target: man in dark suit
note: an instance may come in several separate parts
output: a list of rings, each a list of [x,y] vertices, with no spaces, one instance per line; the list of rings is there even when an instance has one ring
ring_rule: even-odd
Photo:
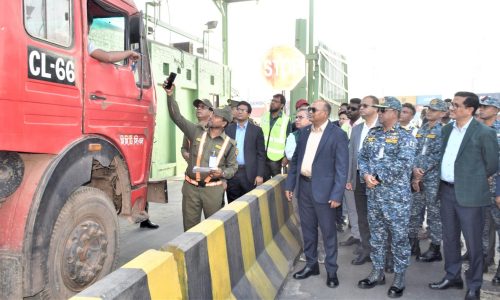
[[[480,290],[483,278],[482,232],[484,224],[484,215],[483,208],[490,204],[491,195],[488,184],[488,177],[494,174],[498,167],[498,146],[495,130],[476,121],[473,117],[479,106],[479,100],[476,94],[468,92],[457,92],[453,98],[450,116],[456,121],[443,127],[443,135],[442,156],[440,166],[440,179],[439,196],[441,200],[441,215],[443,230],[443,245],[446,275],[441,281],[429,284],[429,288],[440,290],[450,288],[463,289],[463,282],[461,277],[460,232],[463,233],[469,252],[470,266],[466,273],[467,292],[464,299],[480,299]]]
[[[301,129],[296,149],[291,162],[286,185],[286,196],[291,202],[294,190],[297,186],[299,211],[304,242],[304,251],[306,258],[306,266],[292,276],[296,279],[304,279],[310,276],[319,274],[319,269],[317,252],[318,234],[318,223],[322,233],[326,255],[325,266],[327,273],[326,285],[332,288],[337,287],[339,283],[337,275],[337,238],[335,214],[335,210],[341,203],[346,183],[348,164],[348,142],[346,134],[338,126],[334,126],[328,119],[331,112],[331,106],[325,100],[317,100],[308,108],[311,115],[311,125]]]
[[[359,175],[358,154],[361,149],[364,140],[370,129],[376,126],[380,126],[378,119],[378,109],[372,106],[380,104],[378,98],[370,95],[363,98],[360,106],[360,114],[364,122],[353,127],[351,132],[351,136],[349,142],[349,168],[346,189],[354,192],[355,203],[358,219],[358,224],[361,240],[361,244],[356,258],[350,262],[354,265],[361,265],[369,261],[371,249],[370,244],[370,233],[368,224],[366,184]]]
[[[260,128],[249,121],[249,117],[251,113],[252,109],[251,105],[246,101],[242,101],[238,103],[236,114],[236,120],[226,128],[225,132],[230,137],[236,140],[238,152],[237,154],[238,170],[234,177],[228,180],[227,192],[228,204],[251,190],[256,186],[262,185],[265,167],[265,152],[263,131]]]

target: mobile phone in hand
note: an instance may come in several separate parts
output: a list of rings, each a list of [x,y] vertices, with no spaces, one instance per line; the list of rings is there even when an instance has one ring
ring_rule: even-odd
[[[170,90],[175,79],[177,74],[173,72],[170,73],[170,74],[163,84],[163,87],[168,90]]]

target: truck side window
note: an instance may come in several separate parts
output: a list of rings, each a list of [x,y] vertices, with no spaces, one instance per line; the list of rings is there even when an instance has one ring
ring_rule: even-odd
[[[125,39],[125,18],[121,16],[114,16],[112,17],[94,17],[92,25],[90,29],[89,36],[89,40],[94,44],[95,48],[101,49],[105,51],[124,51],[126,42]],[[121,61],[115,64],[124,65],[124,61]]]
[[[40,39],[66,47],[72,46],[73,38],[72,22],[73,20],[72,9],[71,5],[72,1],[64,0],[24,0],[24,23],[26,31],[32,36]]]

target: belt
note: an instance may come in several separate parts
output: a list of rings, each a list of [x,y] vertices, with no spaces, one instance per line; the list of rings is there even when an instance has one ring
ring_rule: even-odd
[[[441,180],[441,183],[449,187],[454,188],[454,183],[446,182],[448,181]]]
[[[313,177],[306,176],[301,174],[300,177],[301,178],[305,181],[307,182],[311,182],[312,178]]]
[[[208,186],[215,186],[222,185],[222,181],[220,180],[212,181],[207,183],[204,181],[197,181],[192,179],[186,175],[185,178],[186,181],[191,184],[195,186],[203,187]]]

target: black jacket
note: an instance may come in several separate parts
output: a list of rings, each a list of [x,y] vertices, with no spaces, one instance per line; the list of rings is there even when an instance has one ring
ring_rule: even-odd
[[[265,159],[266,155],[265,150],[263,133],[261,128],[255,125],[250,122],[248,123],[245,135],[244,150],[245,169],[248,181],[253,183],[257,176],[264,177],[265,163]],[[231,123],[225,130],[226,134],[233,139],[236,140],[236,123]]]

